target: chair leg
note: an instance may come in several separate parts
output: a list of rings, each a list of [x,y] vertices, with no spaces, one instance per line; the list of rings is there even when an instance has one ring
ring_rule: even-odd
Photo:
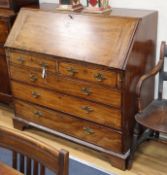
[[[154,137],[155,139],[159,139],[159,132],[157,131],[154,132]]]
[[[136,125],[134,129],[133,137],[133,141],[132,146],[130,152],[130,154],[128,162],[128,168],[129,170],[132,166],[133,158],[134,158],[134,154],[137,148],[137,146],[144,142],[146,140],[151,138],[150,135],[152,135],[153,131],[154,130],[149,129],[146,129],[141,135],[140,137],[140,127],[141,127],[137,122]]]
[[[127,168],[130,169],[131,169],[134,156],[135,151],[137,147],[138,140],[140,133],[140,125],[136,122],[133,133],[133,138],[131,147],[130,151],[130,155],[128,161]]]
[[[147,140],[153,139],[152,138],[152,134],[153,136],[154,131],[148,128],[146,129],[145,130],[140,137],[137,144],[139,145],[140,144]]]

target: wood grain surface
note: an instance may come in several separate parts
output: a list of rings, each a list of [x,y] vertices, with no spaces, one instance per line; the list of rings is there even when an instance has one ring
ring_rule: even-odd
[[[35,69],[40,69],[38,70],[42,71],[42,67],[45,66],[47,70],[48,71],[54,73],[58,72],[57,71],[57,64],[56,59],[49,59],[47,56],[35,54],[25,53],[26,52],[13,51],[15,52],[11,52],[9,56],[10,56],[9,62],[17,64],[21,66],[25,66]]]
[[[0,3],[0,7],[6,8],[10,8],[10,0],[1,0]]]
[[[8,28],[7,21],[0,20],[0,44],[4,44],[4,42],[5,42],[8,35],[9,29]]]
[[[108,85],[115,88],[117,87],[117,82],[119,74],[114,70],[106,71],[102,69],[98,68],[94,69],[92,67],[83,65],[68,63],[64,62],[60,62],[59,66],[59,70],[60,74],[61,74],[68,77],[72,77],[78,79],[89,81],[90,81],[94,83],[98,83],[103,85]]]

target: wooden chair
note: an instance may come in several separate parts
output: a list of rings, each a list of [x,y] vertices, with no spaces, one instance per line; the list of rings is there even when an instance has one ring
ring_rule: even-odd
[[[14,168],[26,175],[38,175],[39,172],[40,174],[41,175],[45,175],[45,171],[46,167],[56,174],[57,175],[68,175],[69,159],[69,154],[67,151],[63,150],[58,151],[55,148],[27,135],[26,135],[21,132],[17,130],[7,128],[3,126],[0,126],[0,145],[1,147],[9,149],[13,151],[13,168]]]
[[[131,168],[133,157],[134,157],[134,153],[138,145],[144,141],[150,139],[159,139],[159,134],[160,132],[165,133],[167,133],[167,100],[163,98],[163,85],[164,81],[167,81],[167,72],[164,71],[164,60],[166,56],[167,58],[167,46],[165,42],[161,42],[160,55],[160,59],[158,63],[153,69],[152,71],[142,76],[139,80],[139,81],[137,85],[136,91],[138,102],[138,112],[135,116],[136,124],[134,130],[133,137],[133,141],[128,165],[130,169]],[[141,92],[143,83],[149,78],[150,78],[156,75],[158,72],[159,74],[158,95],[158,99],[153,100],[148,106],[144,109],[141,108]]]

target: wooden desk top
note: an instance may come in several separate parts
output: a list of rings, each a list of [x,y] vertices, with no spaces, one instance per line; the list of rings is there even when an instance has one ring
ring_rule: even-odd
[[[0,163],[0,175],[23,175],[23,174],[12,168],[8,166],[1,162]]]
[[[91,15],[91,16],[80,14],[73,14],[71,19],[70,14],[58,11],[54,13],[52,12],[39,10],[29,9],[22,9],[19,14],[11,31],[6,42],[5,46],[9,48],[13,48],[26,51],[40,53],[44,53],[47,55],[56,56],[60,58],[70,58],[74,60],[101,65],[113,68],[123,69],[125,67],[128,51],[129,53],[129,48],[132,43],[134,34],[138,25],[139,19],[135,18],[113,17],[112,16],[103,18],[98,16]]]

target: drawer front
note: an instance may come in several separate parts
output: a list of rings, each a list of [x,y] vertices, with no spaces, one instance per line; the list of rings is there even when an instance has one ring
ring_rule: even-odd
[[[115,131],[108,128],[103,127],[99,125],[88,122],[84,120],[75,118],[71,116],[60,113],[50,110],[45,109],[35,105],[31,105],[27,103],[25,103],[21,101],[16,100],[15,103],[16,115],[28,121],[33,122],[38,124],[49,128],[66,134],[80,139],[82,140],[96,145],[116,152],[121,152],[121,139],[122,135],[118,132]]]
[[[24,84],[12,81],[11,86],[12,84],[12,90],[14,97],[27,101],[31,102],[57,110],[82,118],[108,126],[112,127],[113,128],[120,129],[121,127],[121,111],[114,108],[106,107],[108,106],[101,105],[88,101],[63,94],[47,90],[41,88],[37,88],[32,86],[24,85]]]
[[[4,44],[7,38],[9,30],[8,29],[7,22],[3,21],[0,20],[0,44]]]
[[[6,94],[10,94],[10,85],[8,71],[8,67],[6,61],[6,57],[4,55],[0,55],[0,92]]]
[[[10,0],[0,0],[0,7],[5,8],[9,8],[10,6]]]
[[[44,78],[47,74],[47,72],[51,72],[55,73],[56,71],[57,64],[55,60],[51,59],[47,59],[47,57],[33,54],[21,52],[10,52],[10,58],[9,58],[11,63],[18,64],[18,65],[30,67],[35,69],[39,69],[41,73],[41,76],[42,74]]]
[[[120,86],[119,83],[119,74],[113,71],[109,71],[92,68],[86,67],[88,66],[84,66],[77,64],[67,63],[61,62],[59,66],[59,70],[60,74],[64,75],[65,76],[72,77],[78,79],[85,80],[98,83],[103,85],[107,85],[111,86],[115,88],[118,88]]]
[[[5,51],[2,45],[2,47],[1,47],[0,45],[0,55],[5,55]]]
[[[51,89],[55,90],[72,95],[84,98],[90,100],[99,102],[120,108],[121,104],[121,95],[120,91],[109,88],[103,87],[99,85],[95,85],[81,81],[56,76],[53,74],[48,73],[45,79],[43,79],[40,72],[33,70],[31,70],[17,66],[13,65],[10,65],[10,75],[13,80],[18,80],[29,84]]]

